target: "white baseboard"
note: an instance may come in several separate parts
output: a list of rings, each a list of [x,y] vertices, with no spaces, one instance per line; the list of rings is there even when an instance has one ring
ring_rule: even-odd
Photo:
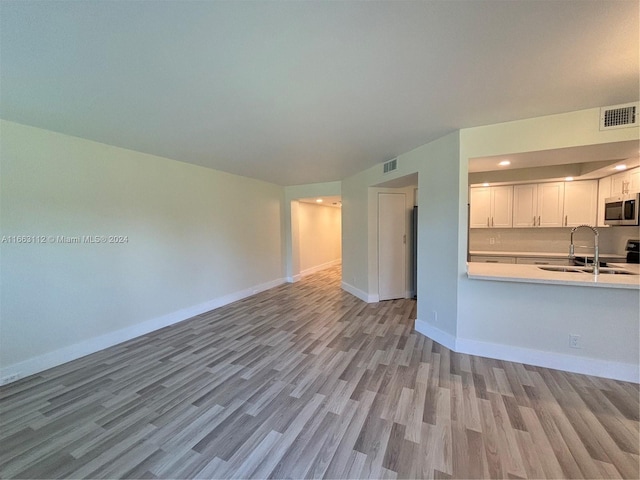
[[[577,356],[494,343],[485,342],[471,339],[459,338],[436,328],[426,322],[415,319],[415,330],[455,352],[502,360],[515,362],[583,374],[630,382],[639,383],[640,377],[640,366],[636,364],[630,364]]]
[[[639,383],[640,367],[636,364],[628,364],[592,358],[583,357],[553,352],[543,351],[508,345],[484,342],[470,339],[458,338],[456,342],[457,351],[463,353],[538,366],[548,368],[601,377],[630,382]]]
[[[337,259],[326,263],[309,268],[304,270],[300,273],[292,276],[288,276],[285,280],[289,283],[294,283],[300,281],[303,277],[317,272],[337,265],[341,264],[341,259]]]
[[[334,260],[302,270],[300,273],[300,276],[303,277],[323,270],[341,264],[341,259],[339,258]]]
[[[342,289],[350,293],[363,301],[367,303],[375,303],[379,302],[379,295],[371,295],[343,281],[341,284]]]
[[[0,385],[11,383],[17,380],[43,371],[132,339],[180,322],[209,311],[234,302],[285,283],[285,279],[277,279],[193,306],[178,310],[162,316],[149,320],[75,344],[25,360],[21,362],[6,366],[0,367]]]
[[[416,331],[428,337],[451,350],[456,351],[456,337],[427,323],[427,322],[416,319],[414,323],[414,327]]]

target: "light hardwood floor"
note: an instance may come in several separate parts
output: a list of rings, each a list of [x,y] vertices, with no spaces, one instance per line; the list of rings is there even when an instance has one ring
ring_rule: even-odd
[[[0,478],[512,478],[639,478],[639,385],[454,353],[412,330],[416,302],[406,299],[367,305],[340,289],[340,269],[336,267],[207,313],[181,323],[0,388]]]

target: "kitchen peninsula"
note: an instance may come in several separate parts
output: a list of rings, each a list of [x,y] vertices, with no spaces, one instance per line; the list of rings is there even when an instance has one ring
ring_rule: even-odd
[[[579,270],[570,272],[560,271],[549,271],[539,265],[525,264],[483,263],[469,262],[467,269],[467,274],[469,279],[509,282],[532,283],[555,285],[570,285],[574,286],[640,290],[640,270],[637,264],[616,263],[607,265],[619,272],[628,272],[626,273],[601,273],[597,275]]]

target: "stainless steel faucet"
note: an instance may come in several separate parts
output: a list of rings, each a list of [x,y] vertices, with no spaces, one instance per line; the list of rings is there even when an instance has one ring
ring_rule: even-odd
[[[599,272],[599,246],[598,244],[599,234],[598,230],[594,227],[586,224],[582,224],[573,228],[571,231],[570,242],[570,246],[569,259],[572,260],[575,258],[574,249],[574,235],[575,231],[581,228],[587,228],[591,230],[594,234],[594,263],[593,274],[598,276]]]

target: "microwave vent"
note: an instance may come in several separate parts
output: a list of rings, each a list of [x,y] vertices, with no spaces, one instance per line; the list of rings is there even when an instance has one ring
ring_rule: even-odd
[[[638,102],[632,103],[607,107],[602,107],[600,110],[600,130],[604,130],[637,126],[639,124],[638,113]]]
[[[383,165],[383,173],[386,174],[391,172],[397,169],[397,158],[386,162]]]

